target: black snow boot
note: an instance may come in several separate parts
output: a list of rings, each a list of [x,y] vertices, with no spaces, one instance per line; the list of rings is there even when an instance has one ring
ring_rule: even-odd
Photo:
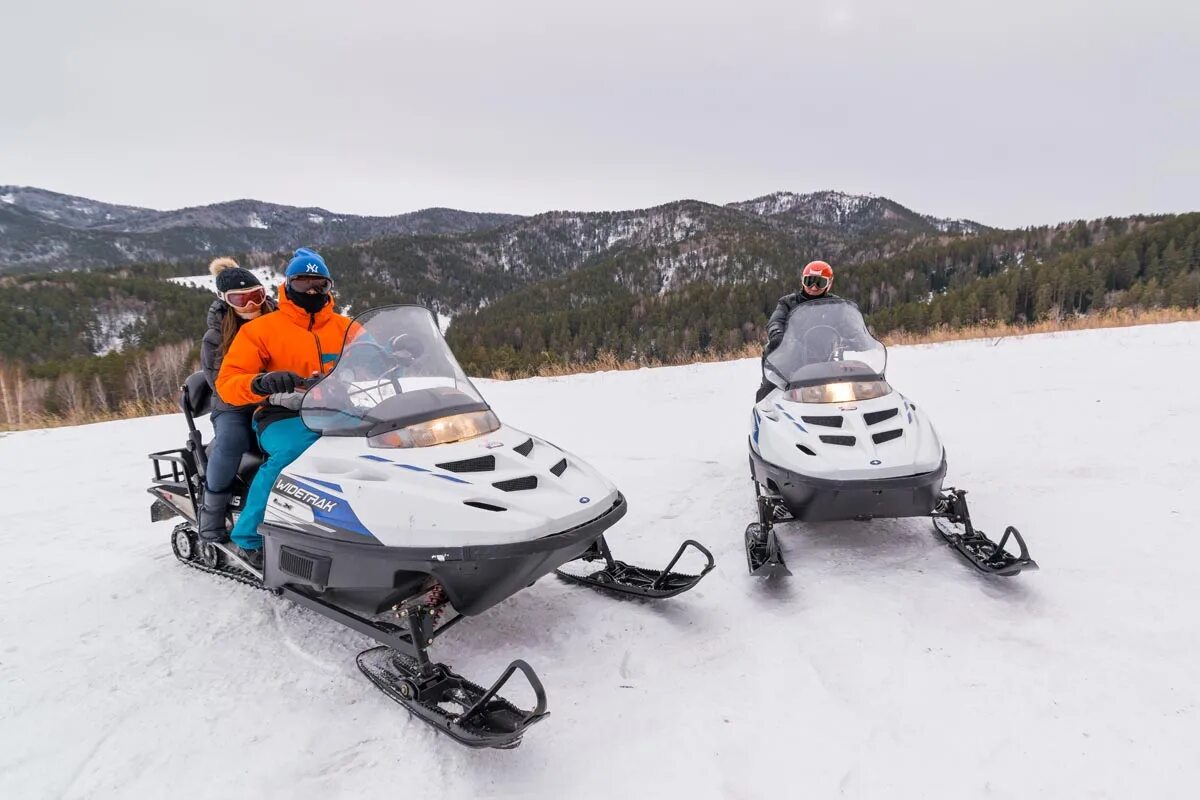
[[[209,542],[224,542],[228,540],[228,535],[226,523],[226,513],[230,498],[230,492],[212,492],[205,490],[199,511],[198,534],[201,540]]]

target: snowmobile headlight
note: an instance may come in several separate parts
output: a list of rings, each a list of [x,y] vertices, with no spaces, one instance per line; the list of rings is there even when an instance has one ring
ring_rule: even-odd
[[[863,381],[830,383],[789,390],[787,396],[790,401],[805,403],[841,403],[868,400],[884,396],[892,391],[890,385],[884,380]]]
[[[489,410],[453,415],[413,425],[367,438],[369,446],[377,448],[408,448],[433,446],[467,439],[493,432],[501,426],[495,414]]]

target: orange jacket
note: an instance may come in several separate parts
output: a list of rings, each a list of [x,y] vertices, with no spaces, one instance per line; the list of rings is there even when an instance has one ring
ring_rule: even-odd
[[[262,403],[267,397],[251,390],[251,383],[258,374],[279,370],[289,370],[305,378],[315,373],[327,374],[337,362],[351,322],[350,318],[332,311],[332,301],[312,316],[289,300],[282,285],[279,290],[278,312],[263,315],[242,325],[224,357],[216,383],[216,390],[221,399],[234,406]]]

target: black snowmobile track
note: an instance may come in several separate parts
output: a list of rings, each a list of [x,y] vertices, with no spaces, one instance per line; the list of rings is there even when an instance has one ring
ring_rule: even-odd
[[[194,532],[193,523],[185,522],[176,526],[172,533],[172,550],[178,561],[191,568],[205,573],[219,576],[273,594],[277,593],[263,585],[261,580],[256,574],[247,571],[233,564],[221,567],[215,567],[204,563],[198,558],[186,557],[181,553],[176,541],[176,536],[182,531],[187,531],[191,540],[191,545],[194,549],[199,546],[198,540]]]
[[[417,660],[382,645],[362,652],[356,658],[359,669],[387,696],[407,709],[413,716],[468,747],[477,748],[510,749],[517,747],[525,730],[548,716],[544,688],[532,669],[522,660],[514,661],[490,689],[486,689],[458,675],[443,664],[431,664],[431,675],[423,679]],[[535,692],[536,704],[532,711],[522,710],[500,695],[499,691],[517,671],[521,671]]]
[[[606,563],[601,569],[585,574],[576,574],[559,569],[555,572],[561,579],[595,588],[603,591],[652,599],[661,599],[675,596],[691,589],[715,567],[715,559],[707,548],[692,539],[684,541],[664,570],[656,570],[635,566],[613,558],[605,540],[601,536],[579,560],[587,562],[602,560]],[[671,570],[690,547],[705,555],[706,565],[698,575],[675,572]]]

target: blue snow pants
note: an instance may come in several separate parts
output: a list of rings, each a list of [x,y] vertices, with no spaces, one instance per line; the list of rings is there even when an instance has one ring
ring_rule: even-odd
[[[319,435],[306,428],[299,416],[274,421],[258,432],[259,445],[267,457],[259,469],[250,487],[244,507],[231,533],[231,538],[234,543],[246,550],[256,550],[262,548],[262,539],[257,530],[265,515],[265,508],[272,489],[282,470],[319,439]]]

